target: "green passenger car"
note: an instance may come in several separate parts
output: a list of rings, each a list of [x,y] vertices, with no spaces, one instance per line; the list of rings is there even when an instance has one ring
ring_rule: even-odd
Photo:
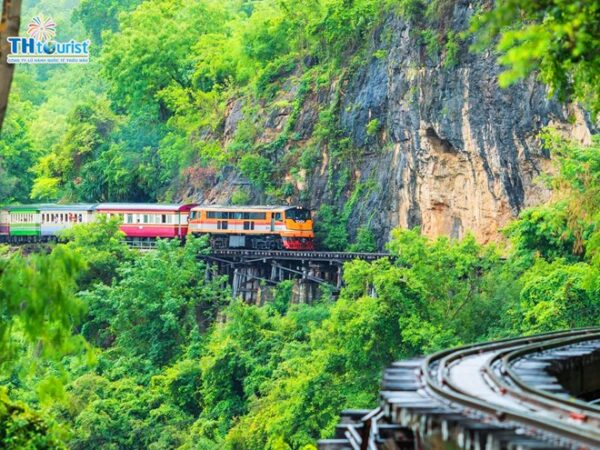
[[[23,241],[36,241],[40,239],[41,233],[41,216],[39,206],[29,205],[25,205],[21,206],[12,206],[8,208],[9,212],[9,219],[10,223],[9,228],[9,232],[11,240]]]

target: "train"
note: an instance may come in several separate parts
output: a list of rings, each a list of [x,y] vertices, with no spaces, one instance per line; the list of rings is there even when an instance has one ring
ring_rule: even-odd
[[[208,236],[211,247],[220,249],[229,248],[291,250],[314,250],[314,235],[311,211],[301,206],[228,206],[216,205],[204,206],[192,203],[181,204],[99,203],[95,204],[73,204],[69,205],[47,204],[0,206],[0,243],[22,243],[45,242],[59,239],[62,231],[79,224],[93,223],[100,214],[109,217],[119,216],[121,230],[127,241],[134,243],[154,242],[158,239],[176,239],[184,241],[188,235]]]

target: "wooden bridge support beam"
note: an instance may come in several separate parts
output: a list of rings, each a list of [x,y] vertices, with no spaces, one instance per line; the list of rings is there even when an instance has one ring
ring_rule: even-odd
[[[371,261],[391,256],[383,253],[357,253],[318,251],[285,251],[234,249],[213,249],[211,254],[198,255],[199,259],[206,261],[212,268],[212,276],[224,275],[228,277],[234,297],[243,299],[248,302],[262,304],[272,298],[272,288],[283,280],[293,280],[295,284],[294,291],[294,301],[303,302],[311,302],[319,297],[324,290],[334,296],[338,295],[343,285],[343,263],[355,259]]]

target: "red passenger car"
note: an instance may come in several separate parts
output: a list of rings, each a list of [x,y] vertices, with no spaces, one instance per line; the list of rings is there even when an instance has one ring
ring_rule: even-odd
[[[122,220],[121,229],[129,240],[153,240],[159,238],[177,238],[181,239],[185,237],[188,231],[188,218],[190,210],[197,205],[193,204],[150,204],[128,203],[105,203],[96,205],[96,212],[100,214],[106,214],[110,217],[116,215],[120,216]]]

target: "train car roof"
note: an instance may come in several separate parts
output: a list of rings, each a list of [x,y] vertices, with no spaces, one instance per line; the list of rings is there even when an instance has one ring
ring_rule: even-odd
[[[51,204],[24,204],[22,205],[8,205],[3,208],[4,209],[10,211],[8,212],[17,211],[30,211],[32,210],[39,211],[41,207],[51,206]]]
[[[39,209],[42,211],[92,211],[96,208],[96,204],[57,204],[55,205],[41,205]]]
[[[101,203],[96,206],[96,210],[123,211],[181,211],[188,210],[197,205],[195,204],[161,204],[139,203]]]
[[[306,209],[301,206],[289,205],[230,205],[199,205],[195,207],[195,209],[212,210],[212,209],[219,210],[232,210],[236,211],[253,210],[275,210],[295,208]]]
[[[94,210],[96,204],[24,204],[22,205],[12,205],[0,206],[0,209],[11,212],[28,211],[89,211]]]

